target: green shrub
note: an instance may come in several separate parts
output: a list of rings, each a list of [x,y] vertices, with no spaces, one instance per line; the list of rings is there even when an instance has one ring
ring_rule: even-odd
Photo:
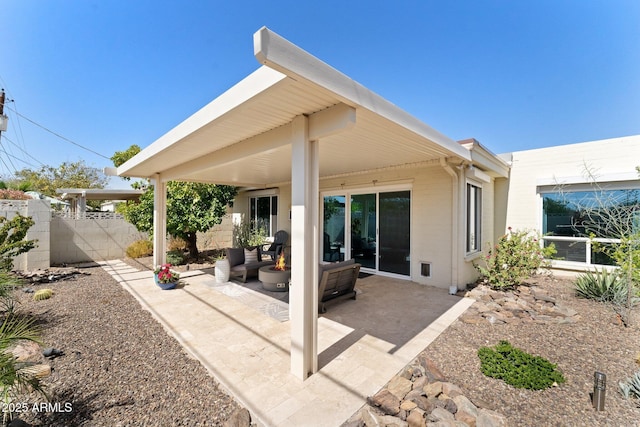
[[[254,221],[247,222],[243,220],[242,222],[233,224],[233,231],[234,247],[244,247],[261,246],[266,242],[267,230],[263,225]]]
[[[638,371],[630,378],[623,382],[619,382],[619,386],[621,394],[623,395],[625,399],[629,399],[631,397],[640,398],[640,371]]]
[[[476,352],[481,361],[481,370],[484,375],[501,380],[517,388],[524,388],[532,390],[542,390],[550,387],[555,383],[559,384],[565,382],[563,375],[556,370],[556,366],[540,356],[533,356],[519,349],[513,347],[508,341],[502,340],[494,348],[482,347]]]
[[[183,252],[179,250],[172,250],[167,253],[166,260],[167,263],[173,265],[181,265],[185,263],[185,257]]]
[[[126,250],[126,255],[131,258],[138,258],[153,255],[153,243],[148,240],[138,240],[129,245]]]
[[[495,246],[489,250],[485,258],[485,266],[474,264],[476,268],[492,288],[499,290],[505,290],[510,289],[520,284],[525,280],[536,274],[539,269],[548,267],[548,259],[557,251],[553,245],[541,248],[538,236],[529,231],[513,231],[509,226],[508,233],[501,237]]]
[[[590,271],[579,275],[576,279],[575,286],[576,295],[583,298],[606,302],[611,302],[615,304],[625,304],[627,297],[627,286],[625,282],[617,271],[610,272],[605,269],[593,272]]]

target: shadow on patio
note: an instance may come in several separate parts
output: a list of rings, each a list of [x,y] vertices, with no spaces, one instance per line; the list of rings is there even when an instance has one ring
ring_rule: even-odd
[[[340,425],[365,403],[367,397],[374,394],[431,342],[470,305],[470,300],[449,295],[446,290],[423,286],[411,282],[374,276],[359,279],[356,288],[360,290],[356,299],[327,305],[328,311],[318,319],[319,372],[302,382],[290,373],[289,350],[291,346],[289,321],[257,309],[255,305],[273,304],[289,312],[286,303],[274,300],[259,292],[255,282],[242,286],[234,283],[216,284],[214,277],[201,271],[191,271],[183,275],[185,286],[171,291],[160,291],[154,283],[151,272],[140,272],[120,262],[108,262],[102,266],[141,302],[190,353],[196,357],[229,392],[251,412],[257,425],[274,426],[312,425],[320,419],[323,425]],[[246,291],[245,288],[255,287],[255,291]]]

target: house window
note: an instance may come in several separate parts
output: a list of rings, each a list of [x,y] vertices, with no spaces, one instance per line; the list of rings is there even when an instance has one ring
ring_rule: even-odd
[[[614,265],[616,261],[609,257],[607,253],[600,250],[594,250],[594,247],[587,243],[585,238],[590,237],[598,239],[619,239],[630,233],[637,231],[640,224],[640,189],[634,188],[621,188],[617,189],[603,189],[580,191],[547,192],[542,194],[542,234],[547,237],[544,241],[545,246],[553,243],[556,250],[555,258],[565,261],[584,262],[601,265]],[[598,245],[605,247],[616,242],[602,241]]]
[[[259,227],[261,227],[265,229],[268,236],[273,236],[277,230],[278,196],[274,195],[270,196],[250,197],[250,216],[252,229]]]
[[[481,233],[482,191],[481,187],[475,185],[467,182],[466,191],[466,252],[469,253],[481,251]]]

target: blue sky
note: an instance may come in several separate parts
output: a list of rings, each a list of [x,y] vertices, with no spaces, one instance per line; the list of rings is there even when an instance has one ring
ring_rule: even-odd
[[[455,140],[473,137],[496,153],[640,134],[640,2],[636,0],[438,1],[282,1],[254,2],[238,1],[118,0],[0,0],[0,85],[14,101],[5,106],[10,128],[2,135],[0,174],[7,176],[15,170],[84,160],[89,166],[113,166],[107,157],[136,143],[143,148],[260,66],[253,56],[252,34],[264,25]],[[29,120],[97,153],[80,148],[42,129]],[[111,186],[127,187],[117,180]]]

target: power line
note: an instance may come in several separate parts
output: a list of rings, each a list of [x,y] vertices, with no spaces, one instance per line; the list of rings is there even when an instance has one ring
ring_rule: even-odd
[[[110,158],[91,149],[83,146],[59,134],[36,122],[20,113],[16,110],[12,108],[7,106],[8,109],[12,111],[18,116],[24,119],[46,131],[52,134],[65,141],[94,154],[108,160],[112,160]]]
[[[25,150],[19,146],[16,142],[13,141],[4,134],[2,134],[0,138],[4,139],[13,145],[27,156],[33,160],[40,164],[40,166],[46,166],[46,165],[36,158],[31,155]],[[32,167],[39,167],[35,165],[33,165],[23,159],[21,159],[15,156],[11,156],[13,157]]]

